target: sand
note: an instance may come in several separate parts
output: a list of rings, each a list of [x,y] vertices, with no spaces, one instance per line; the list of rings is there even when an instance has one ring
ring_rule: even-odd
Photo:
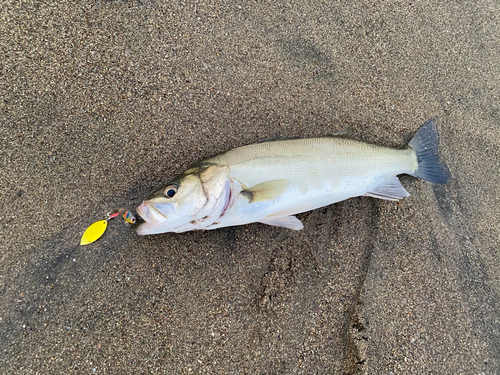
[[[94,1],[51,1],[4,2],[0,11],[0,257],[0,372],[8,374],[198,374],[422,374],[500,374],[500,176],[500,6],[497,1],[461,2],[342,2]],[[299,232],[257,224],[211,231],[139,237],[119,220],[110,221],[106,235],[94,245],[78,246],[84,228],[116,208],[133,209],[156,187],[204,157],[265,138],[280,136],[320,136],[350,127],[357,139],[393,147],[404,147],[418,127],[430,117],[438,118],[442,155],[454,178],[442,187],[403,175],[401,182],[412,195],[398,203],[362,197],[300,215],[305,227]]]

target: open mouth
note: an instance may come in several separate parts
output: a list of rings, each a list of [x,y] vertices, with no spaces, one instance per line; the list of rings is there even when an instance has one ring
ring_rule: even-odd
[[[154,224],[159,224],[167,220],[167,217],[153,205],[149,204],[147,201],[143,201],[143,203],[137,208],[137,212],[142,219],[146,222]]]

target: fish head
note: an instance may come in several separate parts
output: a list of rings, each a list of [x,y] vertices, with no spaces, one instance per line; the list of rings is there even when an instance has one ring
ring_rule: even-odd
[[[137,234],[142,235],[170,232],[180,232],[197,229],[204,229],[199,224],[203,219],[212,218],[216,219],[225,206],[229,195],[229,167],[216,165],[199,165],[191,168],[176,177],[171,181],[154,192],[137,208],[137,212],[145,222],[137,227]]]

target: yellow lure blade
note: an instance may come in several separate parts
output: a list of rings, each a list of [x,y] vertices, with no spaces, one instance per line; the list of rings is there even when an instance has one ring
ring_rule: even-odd
[[[96,241],[97,240],[103,235],[107,227],[107,220],[102,220],[94,223],[87,228],[82,236],[80,243],[80,245],[86,245]]]

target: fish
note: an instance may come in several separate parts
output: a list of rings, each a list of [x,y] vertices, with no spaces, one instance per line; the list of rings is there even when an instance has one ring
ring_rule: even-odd
[[[224,227],[259,223],[296,230],[303,229],[303,224],[295,215],[358,196],[365,196],[397,201],[410,195],[396,176],[406,174],[437,184],[447,183],[451,176],[448,168],[440,159],[438,152],[439,139],[436,120],[432,118],[421,126],[404,149],[395,149],[358,141],[344,133],[315,138],[268,140],[236,148],[198,162],[152,193],[137,209],[137,213],[145,221],[135,230],[140,236],[170,232],[178,233],[195,230],[210,230]]]

